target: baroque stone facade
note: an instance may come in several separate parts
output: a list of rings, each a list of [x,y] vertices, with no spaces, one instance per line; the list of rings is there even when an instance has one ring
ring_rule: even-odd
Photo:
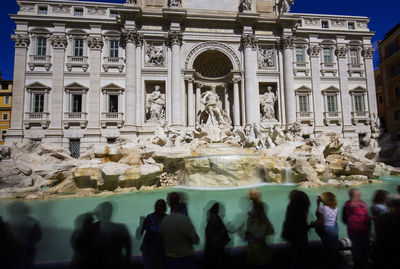
[[[176,129],[191,128],[214,121],[235,128],[253,124],[260,125],[260,132],[271,132],[277,126],[283,129],[294,124],[301,126],[303,137],[311,137],[327,131],[334,131],[353,141],[354,148],[359,148],[359,141],[371,134],[371,120],[377,113],[371,42],[373,34],[368,28],[368,18],[364,17],[299,14],[289,12],[294,0],[255,0],[251,1],[233,0],[206,1],[190,0],[183,1],[145,0],[129,1],[125,4],[67,1],[54,2],[39,0],[34,3],[30,1],[18,1],[21,9],[12,17],[16,23],[15,40],[15,65],[12,121],[6,138],[11,141],[38,140],[63,146],[78,154],[91,144],[112,142],[119,137],[129,138],[151,136],[160,124],[168,124]]]

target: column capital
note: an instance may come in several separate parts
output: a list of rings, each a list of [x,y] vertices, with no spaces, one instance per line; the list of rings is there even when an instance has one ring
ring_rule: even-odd
[[[348,49],[347,47],[342,45],[343,46],[337,46],[337,47],[335,51],[336,56],[339,58],[345,58],[347,57]]]
[[[242,80],[240,76],[234,76],[232,80],[233,83],[238,83]]]
[[[92,50],[102,50],[104,43],[103,39],[104,38],[100,37],[89,36],[87,40],[89,48]]]
[[[173,8],[177,8],[182,6],[182,0],[169,0],[168,3],[168,7]]]
[[[50,38],[51,45],[52,45],[54,49],[64,49],[66,48],[68,44],[68,40],[67,40],[66,36],[62,35],[52,35]]]
[[[15,43],[15,47],[18,48],[28,48],[29,44],[30,44],[30,40],[28,35],[24,35],[16,34],[11,36],[12,39]]]
[[[194,80],[194,84],[196,88],[200,88],[200,89],[204,87],[204,86],[201,82],[195,81]]]
[[[133,43],[138,46],[142,46],[143,42],[143,36],[140,32],[139,34],[136,29],[124,29],[123,32],[123,39],[125,42],[126,43]]]
[[[308,53],[310,56],[311,57],[319,57],[321,49],[320,45],[310,45],[309,50],[308,48]]]
[[[257,40],[255,36],[255,34],[242,34],[241,39],[242,46],[245,48],[250,48],[255,49],[257,44]]]
[[[183,35],[181,31],[173,30],[168,31],[167,42],[170,46],[177,45],[181,46],[183,41]]]
[[[361,52],[363,57],[366,59],[372,59],[373,57],[373,55],[375,51],[375,49],[371,47],[364,47]]]
[[[279,44],[277,44],[279,48],[281,48],[283,50],[288,49],[292,49],[294,46],[294,38],[291,36],[284,36],[276,42]]]

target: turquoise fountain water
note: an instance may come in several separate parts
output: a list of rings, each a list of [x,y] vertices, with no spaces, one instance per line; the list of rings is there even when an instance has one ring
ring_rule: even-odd
[[[174,191],[183,192],[187,198],[189,214],[201,238],[201,242],[197,249],[202,249],[204,242],[204,233],[206,222],[206,213],[212,201],[217,201],[224,205],[223,218],[229,229],[237,231],[231,235],[232,241],[230,247],[242,246],[246,244],[242,239],[240,230],[247,217],[249,207],[248,194],[250,187],[217,190],[219,189],[199,190],[176,187],[151,191],[104,197],[61,199],[23,202],[31,208],[31,215],[39,220],[43,233],[43,237],[38,246],[36,263],[56,262],[69,261],[73,255],[70,243],[70,237],[74,229],[74,220],[79,215],[93,210],[100,203],[107,201],[113,202],[114,209],[113,221],[126,224],[132,236],[133,254],[140,255],[140,239],[136,239],[136,234],[140,221],[140,217],[152,212],[154,203],[157,199],[166,198],[168,192]],[[280,236],[282,224],[288,200],[288,192],[298,187],[295,185],[270,185],[258,187],[263,196],[263,200],[268,206],[268,215],[277,233],[271,238],[270,243],[277,243],[282,242]],[[310,215],[310,220],[314,220],[315,202],[318,195],[325,191],[332,191],[338,196],[340,210],[347,199],[348,188],[319,187],[304,190],[310,197],[312,204]],[[395,192],[396,186],[400,184],[400,178],[383,178],[384,182],[380,184],[372,184],[359,187],[363,194],[363,198],[370,206],[373,193],[378,189],[384,189],[390,192]],[[7,219],[7,207],[14,201],[0,201],[0,215]],[[347,236],[344,224],[339,220],[340,236]],[[310,239],[319,239],[314,231],[310,231]]]

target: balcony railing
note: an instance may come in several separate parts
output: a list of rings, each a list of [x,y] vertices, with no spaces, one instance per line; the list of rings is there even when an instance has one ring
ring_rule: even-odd
[[[349,63],[348,66],[348,72],[350,77],[352,77],[354,73],[359,73],[361,78],[362,77],[363,77],[365,72],[364,67],[365,66],[361,63],[359,64],[355,64]]]
[[[51,56],[49,55],[30,55],[28,65],[31,71],[34,71],[35,67],[45,67],[46,71],[49,71],[52,65],[51,62]]]
[[[26,112],[25,115],[24,124],[27,129],[28,129],[33,125],[39,125],[43,127],[41,128],[47,128],[50,122],[49,119],[49,112]]]
[[[88,61],[88,57],[86,56],[68,56],[67,58],[67,62],[66,64],[68,71],[72,71],[72,68],[75,67],[82,68],[84,72],[86,72],[89,66]]]
[[[293,64],[293,68],[294,74],[296,77],[298,72],[303,73],[307,76],[309,76],[310,72],[310,66],[309,62],[294,62]]]
[[[307,123],[311,126],[312,126],[314,122],[313,113],[314,112],[297,112],[297,120],[302,123]]]
[[[324,112],[324,120],[326,125],[330,125],[332,123],[337,123],[335,124],[340,125],[342,121],[342,119],[341,112],[337,111],[338,112]]]
[[[125,113],[119,112],[103,112],[101,115],[101,124],[103,128],[106,128],[107,125],[117,125],[119,129],[120,128],[123,126],[124,120],[123,118],[124,114]]]
[[[334,75],[332,76],[337,76],[338,71],[337,68],[337,64],[332,62],[333,63],[321,63],[321,72],[322,76],[325,76],[326,73],[331,73]]]
[[[63,123],[65,128],[69,128],[72,125],[79,125],[82,127],[80,128],[85,128],[87,125],[87,113],[85,112],[65,112],[64,114],[64,118]]]
[[[362,123],[367,124],[370,122],[369,112],[367,111],[354,111],[352,112],[351,113],[352,117],[352,121],[354,125],[356,125],[360,122],[364,122]]]
[[[118,69],[119,73],[123,72],[125,66],[124,63],[124,59],[121,57],[104,57],[104,61],[103,66],[105,72],[108,72],[109,69]]]

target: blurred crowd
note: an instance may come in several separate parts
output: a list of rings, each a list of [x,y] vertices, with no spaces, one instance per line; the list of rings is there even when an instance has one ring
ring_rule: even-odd
[[[357,269],[372,268],[400,268],[400,256],[398,252],[400,244],[400,185],[396,194],[391,194],[384,190],[375,191],[372,206],[368,209],[363,199],[361,191],[357,189],[349,189],[349,199],[345,204],[340,217],[347,227],[348,240],[352,255],[352,266]],[[142,218],[136,235],[143,238],[141,248],[144,269],[187,269],[198,268],[199,264],[194,257],[194,245],[199,244],[200,238],[189,216],[187,204],[181,193],[171,192],[166,198],[155,201],[154,212]],[[290,191],[281,236],[290,246],[290,268],[308,269],[307,258],[310,243],[308,237],[310,229],[314,229],[322,241],[326,263],[323,268],[339,268],[342,261],[338,222],[339,214],[337,198],[333,192],[325,192],[318,196],[316,203],[315,221],[309,221],[311,203],[307,194],[299,190]],[[248,197],[250,204],[246,214],[246,221],[239,227],[232,227],[224,222],[221,216],[222,203],[212,202],[208,208],[205,232],[205,244],[202,263],[205,268],[226,268],[226,249],[231,241],[231,235],[239,230],[243,231],[243,238],[247,243],[247,260],[245,268],[271,268],[271,260],[274,254],[268,238],[275,234],[275,230],[267,215],[267,206],[258,190],[252,188]],[[71,237],[71,243],[74,253],[70,267],[76,269],[90,268],[103,269],[118,269],[130,268],[131,256],[131,237],[126,225],[112,222],[113,206],[110,202],[104,202],[97,206],[95,210],[78,216],[75,220],[75,229]],[[12,202],[8,208],[10,218],[5,223],[0,216],[0,268],[26,269],[33,268],[36,247],[43,235],[38,221],[30,216],[29,207],[20,202]]]

